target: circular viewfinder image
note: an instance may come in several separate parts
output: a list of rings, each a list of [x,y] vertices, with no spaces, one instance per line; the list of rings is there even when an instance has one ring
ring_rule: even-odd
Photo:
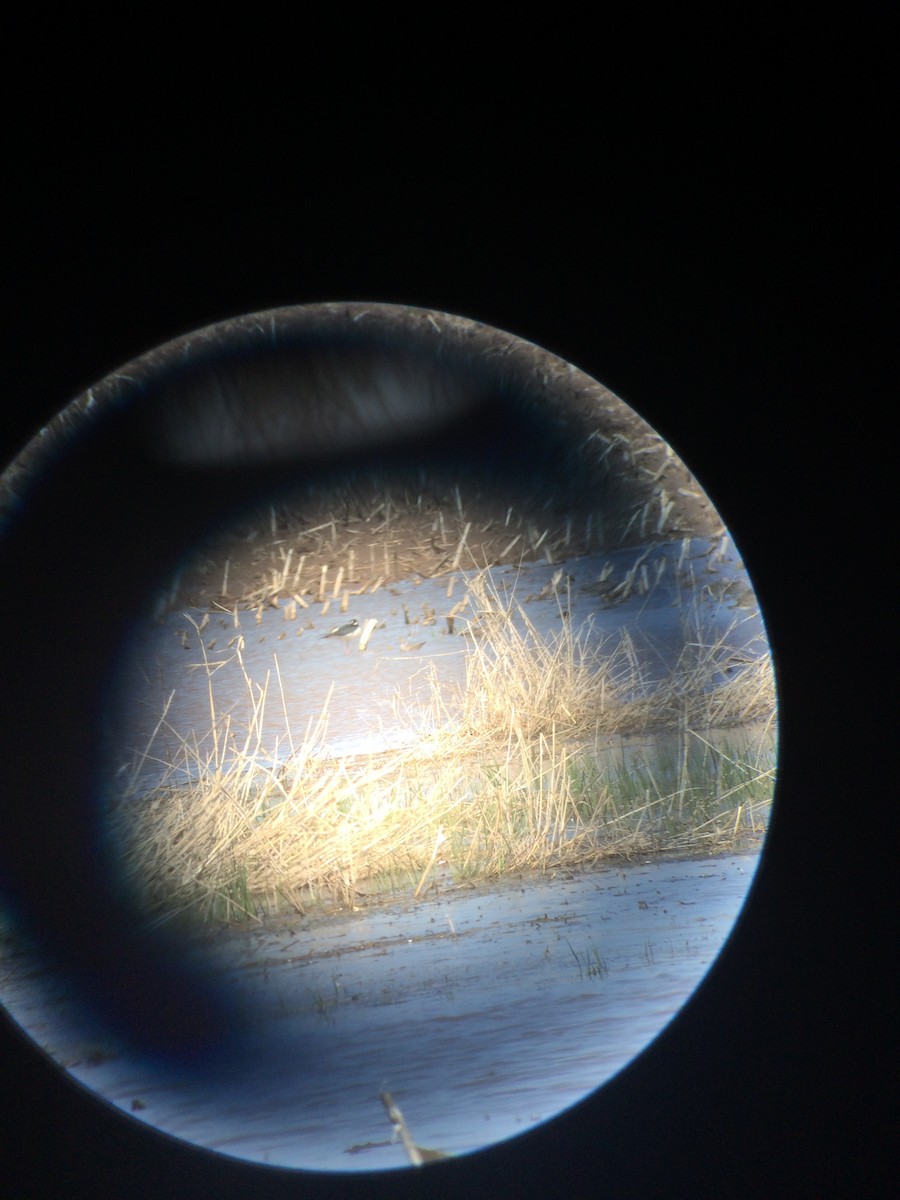
[[[766,628],[736,540],[686,463],[623,399],[546,349],[461,316],[393,305],[335,302],[255,313],[192,332],[133,361],[73,400],[0,475],[0,564],[9,602],[28,592],[26,625],[0,649],[10,706],[3,757],[11,772],[0,832],[0,1003],[58,1068],[133,1121],[223,1156],[308,1171],[373,1172],[421,1166],[488,1148],[555,1118],[613,1078],[670,1024],[711,968],[744,906],[764,846],[777,768],[777,702]]]

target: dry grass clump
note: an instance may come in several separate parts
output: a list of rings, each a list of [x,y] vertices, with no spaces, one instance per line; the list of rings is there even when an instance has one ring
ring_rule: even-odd
[[[562,512],[535,505],[529,496],[519,504],[507,504],[458,484],[416,491],[371,480],[366,487],[332,489],[297,507],[283,506],[248,515],[244,522],[221,540],[209,546],[174,579],[159,605],[163,610],[187,606],[253,609],[291,600],[301,603],[320,602],[343,588],[356,595],[415,577],[432,578],[489,562],[495,565],[541,560],[552,562],[602,549],[620,526],[606,526],[599,512]]]
[[[729,647],[729,630],[708,642],[701,640],[686,642],[674,667],[660,680],[647,679],[629,638],[622,639],[621,654],[631,664],[624,698],[615,720],[616,731],[632,734],[647,729],[722,729],[770,719],[776,708],[775,684],[771,658],[766,653],[759,657],[737,655]]]
[[[387,474],[381,471],[354,473],[320,486],[312,484],[278,504],[245,513],[238,525],[209,545],[174,580],[160,604],[168,608],[222,606],[249,609],[298,598],[322,598],[337,577],[354,594],[417,576],[432,578],[470,565],[503,564],[541,560],[557,562],[611,547],[671,539],[679,535],[714,536],[722,532],[721,522],[668,446],[638,421],[629,433],[593,431],[583,445],[581,465],[594,484],[572,492],[573,476],[565,478],[570,487],[560,490],[561,478],[548,492],[532,479],[527,489],[499,489],[494,477],[473,477],[469,471]],[[623,596],[637,580],[622,583]]]
[[[125,795],[111,813],[124,875],[147,908],[163,917],[179,911],[216,919],[249,919],[286,908],[301,911],[324,902],[353,905],[367,894],[403,890],[420,894],[442,869],[458,879],[493,877],[513,871],[549,871],[601,859],[659,852],[709,852],[736,848],[761,835],[772,791],[774,751],[765,735],[750,751],[717,746],[692,731],[691,720],[755,715],[771,696],[771,674],[751,666],[710,691],[710,679],[723,668],[722,647],[689,646],[670,678],[655,686],[643,679],[628,648],[610,657],[563,621],[558,635],[542,640],[521,611],[502,604],[482,583],[476,586],[473,624],[486,632],[470,651],[465,688],[448,704],[435,674],[429,725],[435,732],[404,749],[340,760],[321,755],[327,708],[297,745],[288,730],[280,747],[264,747],[261,733],[268,690],[244,676],[254,705],[246,731],[217,718],[210,667],[210,736],[201,743],[185,737],[165,779],[147,796]],[[595,748],[598,732],[647,729],[655,724],[678,728],[677,749],[619,761]]]
[[[449,869],[455,879],[488,878],[515,871],[544,872],[602,859],[668,851],[712,852],[733,849],[763,832],[774,768],[766,756],[709,749],[704,756],[677,754],[668,766],[655,758],[629,766],[604,764],[586,747],[558,745],[552,736],[511,741],[503,758],[478,757],[465,763],[445,750],[425,760],[404,750],[386,760],[347,760],[294,772],[288,765],[275,772],[248,761],[236,762],[231,772],[202,777],[190,785],[160,787],[149,797],[115,809],[125,871],[145,907],[165,915],[185,909],[204,918],[242,920],[285,909],[301,911],[324,902],[352,905],[368,894],[404,890],[418,894],[434,881],[436,868]]]
[[[455,722],[462,737],[505,739],[511,734],[520,740],[550,732],[569,739],[599,733],[629,734],[655,728],[722,728],[767,719],[775,710],[775,686],[770,657],[737,656],[729,645],[730,630],[706,642],[700,629],[691,632],[674,667],[663,679],[648,679],[631,638],[624,637],[612,652],[593,633],[590,622],[576,632],[568,618],[570,598],[560,596],[560,630],[546,638],[537,632],[522,606],[500,597],[485,571],[468,586],[474,616],[469,626],[473,645],[467,660],[465,686],[450,704],[444,703],[440,723]],[[441,691],[435,678],[432,690],[436,704]]]
[[[266,769],[251,761],[241,761],[229,773],[201,777],[189,785],[159,787],[152,795],[116,812],[118,827],[125,834],[123,867],[146,907],[175,911],[188,908],[206,917],[242,919],[286,908],[300,911],[321,899],[351,903],[359,881],[379,874],[404,876],[426,862],[433,849],[435,816],[441,806],[436,789],[411,790],[399,777],[395,766],[325,764],[300,772]]]

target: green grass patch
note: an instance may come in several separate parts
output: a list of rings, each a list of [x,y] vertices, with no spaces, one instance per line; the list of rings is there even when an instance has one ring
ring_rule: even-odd
[[[567,941],[566,943],[576,964],[581,979],[604,979],[608,973],[608,967],[596,946],[591,945],[578,951]]]

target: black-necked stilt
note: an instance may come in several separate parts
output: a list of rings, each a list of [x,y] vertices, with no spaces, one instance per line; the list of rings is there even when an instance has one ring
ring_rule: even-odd
[[[347,622],[339,626],[335,627],[323,636],[323,638],[329,638],[336,637],[348,641],[347,651],[349,654],[349,640],[359,635],[361,631],[356,617]]]

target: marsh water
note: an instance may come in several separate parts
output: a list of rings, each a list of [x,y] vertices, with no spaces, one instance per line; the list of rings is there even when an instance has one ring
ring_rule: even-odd
[[[408,1165],[378,1098],[383,1089],[394,1094],[418,1144],[453,1154],[466,1153],[525,1131],[576,1103],[620,1070],[664,1028],[706,974],[736,920],[756,868],[756,853],[690,862],[647,862],[554,878],[514,879],[490,888],[451,889],[425,900],[402,899],[361,912],[227,931],[198,939],[196,954],[207,969],[246,997],[257,1016],[249,1063],[214,1089],[161,1075],[146,1061],[133,1061],[101,1034],[88,1035],[72,1020],[64,987],[25,954],[7,949],[0,961],[0,994],[16,1019],[71,1075],[135,1119],[216,1152],[265,1163],[326,1171],[372,1171]]]
[[[87,1031],[74,1017],[63,985],[12,939],[0,949],[0,997],[16,1020],[66,1071],[134,1119],[221,1153],[278,1165],[333,1171],[378,1170],[406,1165],[378,1096],[388,1090],[400,1105],[418,1143],[453,1155],[514,1136],[576,1103],[621,1069],[663,1029],[702,980],[734,925],[757,867],[762,828],[740,853],[694,861],[652,860],[467,887],[439,872],[426,896],[369,897],[363,907],[198,932],[194,954],[253,1013],[252,1054],[215,1088],[163,1075],[149,1061],[132,1059],[101,1030]],[[471,605],[458,613],[451,631],[446,618],[468,591],[472,572],[408,583],[324,605],[270,607],[257,613],[172,612],[135,626],[111,692],[110,752],[104,776],[111,795],[125,787],[135,803],[158,782],[180,738],[211,729],[211,707],[236,730],[255,722],[272,760],[286,760],[304,738],[327,758],[370,753],[409,741],[428,729],[417,703],[429,695],[429,667],[451,688],[464,684],[468,636],[478,616]],[[523,609],[536,632],[547,637],[565,622],[611,656],[627,635],[647,679],[663,678],[691,640],[720,645],[723,679],[737,661],[766,652],[765,631],[741,563],[727,537],[711,542],[695,539],[569,561],[492,569],[491,585],[500,601]],[[609,739],[602,753],[625,764],[665,753],[665,738]],[[322,636],[349,617],[376,622],[368,647]]]
[[[125,784],[135,792],[147,791],[165,775],[164,764],[177,761],[180,740],[197,738],[199,748],[212,754],[213,738],[196,736],[211,727],[211,697],[220,731],[227,717],[233,729],[258,731],[260,744],[272,759],[287,759],[303,740],[313,739],[323,754],[338,756],[370,753],[411,741],[428,730],[429,668],[434,667],[448,695],[463,684],[471,640],[465,632],[478,624],[477,605],[465,604],[449,632],[446,616],[464,600],[478,572],[460,572],[438,579],[413,581],[350,597],[345,611],[335,602],[227,613],[171,612],[134,626],[108,706],[119,717],[109,730],[109,788],[116,796]],[[545,562],[492,568],[489,578],[498,603],[509,606],[512,620],[521,624],[520,608],[542,638],[558,633],[564,620],[588,652],[614,657],[627,637],[645,681],[652,683],[670,672],[688,645],[719,645],[723,681],[730,668],[729,655],[757,658],[768,652],[765,631],[747,576],[728,536],[714,540],[692,539],[583,557],[551,565]],[[377,623],[364,652],[360,640],[326,639],[327,631],[353,618]]]

